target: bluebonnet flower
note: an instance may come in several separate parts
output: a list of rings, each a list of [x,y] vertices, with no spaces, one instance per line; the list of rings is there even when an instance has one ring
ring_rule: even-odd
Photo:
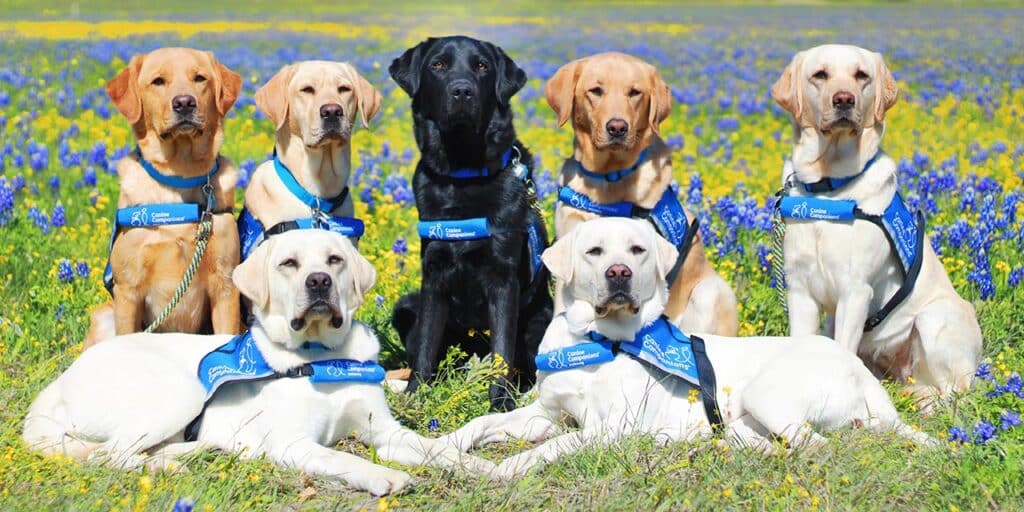
[[[378,293],[375,297],[375,303],[378,310],[383,308],[385,303],[385,297],[379,294]]]
[[[1018,267],[1010,271],[1008,278],[1007,283],[1011,287],[1017,287],[1021,282],[1024,277],[1024,267]]]
[[[63,283],[68,283],[74,279],[74,273],[70,262],[66,259],[62,259],[58,264],[57,276],[59,280]]]
[[[97,183],[97,175],[95,169],[92,167],[88,167],[85,171],[83,175],[83,183],[87,186],[91,187],[95,187]]]
[[[963,190],[963,194],[960,203],[960,209],[965,211],[969,210],[973,210],[975,205],[976,199],[976,192],[973,186],[968,186]]]
[[[544,171],[534,176],[534,185],[537,195],[540,200],[544,200],[550,195],[555,193],[558,187],[558,186],[551,173],[549,170],[545,169]]]
[[[361,201],[365,203],[368,207],[372,208],[374,204],[374,200],[372,192],[372,187],[364,187],[361,191],[359,195]]]
[[[948,431],[947,441],[962,444],[969,442],[969,438],[967,433],[960,427],[951,427]]]
[[[25,188],[26,184],[25,178],[21,175],[15,175],[11,182],[11,186],[12,186],[15,193]]]
[[[28,215],[29,219],[38,227],[39,227],[44,234],[48,234],[50,231],[50,222],[48,216],[40,211],[37,206],[32,206],[29,210]]]
[[[65,209],[62,204],[58,204],[54,206],[51,218],[51,225],[58,228],[66,226],[66,213]]]
[[[100,140],[93,145],[87,153],[86,160],[90,165],[106,165],[106,145],[104,141]]]
[[[62,304],[59,304],[54,316],[56,320],[59,320],[63,318],[65,310],[66,307],[64,303],[60,303]]]
[[[1022,424],[1019,414],[1013,411],[1005,410],[1000,415],[1001,424],[1000,429],[1005,431],[1018,426]]]
[[[703,182],[699,173],[695,173],[691,175],[689,182],[689,187],[687,195],[687,202],[690,204],[699,204],[702,202],[703,194]]]
[[[771,267],[771,263],[768,259],[768,256],[771,252],[770,248],[764,244],[759,242],[757,246],[756,252],[759,264],[762,270],[766,271],[770,271]],[[774,282],[774,275],[773,280]]]
[[[976,370],[975,377],[982,379],[991,381],[995,379],[992,374],[993,365],[989,363],[981,363]]]
[[[393,244],[392,249],[393,252],[398,255],[406,255],[408,252],[408,248],[405,239],[401,237],[398,237]]]
[[[979,421],[976,425],[973,431],[974,441],[975,444],[984,444],[996,437],[996,427],[990,423],[985,421]]]
[[[954,248],[958,248],[962,247],[970,232],[970,227],[966,220],[960,219],[949,228],[948,235],[949,245]]]
[[[428,423],[428,430],[432,432],[439,430],[440,428],[439,420],[436,418],[431,418]]]
[[[172,512],[192,512],[194,507],[194,503],[190,500],[183,498],[177,500],[173,507]]]
[[[670,148],[675,151],[681,150],[684,146],[684,140],[682,135],[673,135],[675,136],[668,137],[665,141],[666,145]]]
[[[90,268],[87,262],[83,260],[79,260],[76,264],[75,268],[76,272],[79,277],[84,279],[89,277],[90,273]]]
[[[14,213],[14,190],[8,183],[6,179],[0,179],[0,227],[10,221]]]

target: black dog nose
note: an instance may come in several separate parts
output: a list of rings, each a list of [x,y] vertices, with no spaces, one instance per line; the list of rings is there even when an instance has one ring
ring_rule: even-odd
[[[471,82],[467,80],[458,80],[453,82],[449,87],[449,92],[454,99],[458,101],[465,101],[469,100],[474,96],[476,91]]]
[[[321,119],[336,119],[341,117],[343,113],[342,107],[338,104],[332,104],[326,104],[321,106],[319,111]]]
[[[195,97],[190,95],[177,95],[172,100],[172,107],[175,113],[186,115],[194,111],[197,105]]]
[[[305,281],[305,285],[308,291],[319,294],[325,294],[329,291],[332,284],[332,279],[327,273],[321,272],[316,272],[308,275]]]
[[[847,110],[851,109],[855,106],[856,98],[852,93],[845,91],[840,91],[833,96],[832,101],[833,106],[842,110]]]
[[[612,119],[606,123],[606,130],[609,136],[616,138],[624,137],[627,134],[629,127],[628,123],[624,120],[620,119]]]
[[[605,272],[606,277],[611,283],[620,285],[629,281],[632,275],[631,269],[627,266],[622,264],[612,264]]]

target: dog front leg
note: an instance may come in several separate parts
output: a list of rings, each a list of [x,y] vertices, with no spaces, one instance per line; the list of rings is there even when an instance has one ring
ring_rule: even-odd
[[[539,464],[550,463],[566,455],[574,453],[587,446],[599,442],[603,444],[612,442],[622,436],[622,430],[608,430],[604,424],[596,428],[585,428],[579,431],[563,434],[547,441],[535,448],[510,457],[498,464],[494,474],[495,479],[505,481],[523,476],[533,467]]]
[[[424,273],[424,282],[421,293],[420,310],[411,334],[414,341],[410,345],[413,349],[408,355],[413,372],[407,391],[411,392],[416,390],[420,383],[433,381],[440,359],[442,340],[449,313],[449,304],[438,284],[428,280]]]
[[[517,328],[519,313],[519,288],[518,283],[512,275],[503,285],[497,285],[493,288],[488,305],[489,309],[489,320],[491,331],[492,353],[502,358],[507,366],[505,374],[500,376],[491,386],[489,393],[492,411],[507,411],[515,408],[515,402],[510,389],[510,377],[513,371],[520,371],[524,369],[512,367],[516,364],[516,352]]]
[[[790,331],[790,335],[795,336],[813,335],[818,333],[821,326],[821,307],[805,288],[800,287],[797,283],[792,283],[787,293],[787,302]]]
[[[238,266],[240,258],[237,227],[231,214],[216,215],[214,221],[214,231],[209,248],[211,253],[207,257],[212,264],[206,289],[211,306],[211,321],[214,334],[238,334],[241,330],[241,313],[239,293],[231,278],[234,268]]]
[[[852,352],[856,354],[864,331],[864,325],[868,315],[868,311],[873,294],[872,288],[865,283],[857,283],[849,285],[837,302],[835,321],[835,340]]]
[[[472,448],[517,439],[533,443],[547,438],[557,428],[552,416],[538,400],[524,407],[505,413],[497,413],[475,418],[454,432],[441,437],[439,440],[464,452]]]
[[[114,311],[115,329],[117,335],[122,335],[139,332],[143,329],[144,296],[139,296],[135,287],[115,284],[113,292],[114,300]]]
[[[378,465],[354,455],[322,446],[311,439],[300,439],[276,450],[272,450],[267,454],[271,459],[280,464],[296,468],[309,474],[331,478],[345,481],[349,487],[367,491],[376,496],[386,495],[398,491],[410,483],[411,476],[404,472]]]

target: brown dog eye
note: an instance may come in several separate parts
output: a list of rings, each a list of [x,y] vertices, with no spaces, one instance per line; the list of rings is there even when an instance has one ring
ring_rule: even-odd
[[[199,83],[205,82],[207,79],[205,76],[201,75],[196,75],[194,79],[194,82]]]
[[[445,63],[441,61],[435,61],[431,65],[434,70],[443,71],[446,67]]]
[[[586,254],[593,256],[599,256],[603,254],[603,249],[600,247],[596,247],[596,246],[591,248],[586,251]]]
[[[862,70],[858,70],[855,74],[855,79],[860,80],[865,80],[869,78],[868,74],[866,73]]]
[[[338,87],[338,92],[341,93],[346,93],[351,91],[351,88],[343,85]]]
[[[631,89],[628,94],[629,97],[634,97],[638,96],[642,94],[641,91],[640,91],[636,89]]]
[[[828,78],[828,73],[824,70],[820,70],[818,71],[812,75],[813,78],[821,80],[827,80]]]
[[[152,80],[151,84],[155,86],[162,86],[166,84],[165,80],[161,77],[157,77]]]
[[[630,247],[630,252],[635,255],[638,255],[643,253],[647,251],[644,247],[638,245],[634,245]]]
[[[328,257],[327,262],[328,265],[332,265],[340,263],[343,259],[339,256],[335,255],[332,255]]]
[[[604,90],[600,87],[594,87],[588,90],[588,92],[594,95],[599,97],[603,95]]]
[[[486,63],[482,61],[477,63],[476,68],[477,70],[482,72],[487,71],[488,67]]]
[[[279,266],[284,267],[294,268],[298,268],[298,262],[293,258],[288,258],[280,263]]]
[[[303,87],[300,91],[307,94],[313,94],[315,93],[315,89],[311,86],[305,86],[307,87]]]

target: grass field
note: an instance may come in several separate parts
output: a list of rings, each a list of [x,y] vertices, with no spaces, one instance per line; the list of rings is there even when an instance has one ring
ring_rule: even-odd
[[[169,510],[180,497],[195,501],[196,510],[303,509],[627,509],[863,509],[960,510],[1019,509],[1024,498],[1024,427],[1020,427],[1024,324],[1024,39],[1018,34],[1024,12],[1016,8],[844,7],[677,7],[658,1],[635,9],[589,3],[545,9],[539,3],[480,9],[434,9],[424,3],[409,11],[390,1],[377,11],[300,4],[290,21],[261,17],[261,10],[285,11],[269,2],[251,3],[235,18],[233,5],[215,3],[174,15],[162,7],[82,2],[76,23],[58,22],[71,11],[57,2],[15,2],[0,17],[0,340],[0,501],[0,510]],[[402,351],[386,319],[396,298],[419,284],[418,242],[409,181],[417,158],[407,98],[387,76],[386,67],[401,51],[429,34],[465,33],[492,40],[503,47],[532,78],[513,101],[519,135],[538,157],[539,190],[550,214],[554,171],[571,151],[571,132],[558,128],[542,94],[544,82],[563,62],[595,52],[617,48],[655,63],[673,89],[674,113],[660,130],[672,148],[679,194],[700,217],[710,259],[741,297],[741,334],[785,334],[785,321],[769,277],[770,203],[792,135],[787,120],[767,91],[796,50],[825,42],[849,42],[884,52],[899,81],[902,99],[889,114],[884,148],[899,161],[903,197],[927,214],[928,232],[958,292],[976,306],[985,337],[984,362],[972,389],[923,418],[895,383],[888,387],[908,422],[950,443],[941,449],[923,453],[893,438],[852,431],[835,433],[831,447],[813,454],[770,456],[682,443],[655,449],[652,438],[633,438],[610,447],[588,450],[506,485],[431,469],[407,468],[419,481],[409,492],[379,500],[330,482],[223,453],[205,452],[188,461],[188,473],[126,473],[30,454],[20,440],[21,423],[32,397],[79,354],[90,308],[108,299],[101,280],[118,188],[112,163],[131,149],[130,131],[101,88],[134,54],[170,44],[209,49],[245,79],[244,91],[226,123],[224,153],[243,168],[243,180],[272,150],[272,126],[253,106],[252,95],[281,65],[297,59],[320,58],[351,61],[384,95],[383,108],[371,127],[355,136],[357,213],[369,222],[360,249],[378,269],[379,281],[359,316],[380,334],[387,367],[401,365]],[[416,395],[391,396],[393,410],[407,425],[429,435],[431,418],[446,432],[485,411],[489,365],[484,361],[467,370],[448,363],[445,379]],[[494,461],[523,447],[512,444],[483,451]],[[373,455],[352,442],[338,448]]]

